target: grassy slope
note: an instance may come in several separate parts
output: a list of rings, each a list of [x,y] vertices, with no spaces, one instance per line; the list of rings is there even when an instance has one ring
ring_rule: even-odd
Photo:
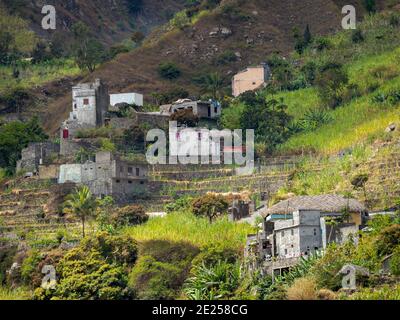
[[[210,225],[207,219],[197,218],[189,213],[173,213],[163,218],[157,218],[151,219],[148,223],[136,227],[128,228],[124,231],[140,242],[151,240],[166,240],[176,242],[188,242],[196,246],[201,247],[213,244],[219,244],[224,247],[236,249],[240,249],[244,246],[247,235],[254,232],[253,228],[247,224],[240,224],[231,222],[226,218],[220,219]]]
[[[358,84],[363,95],[330,112],[333,122],[320,128],[314,132],[309,132],[294,136],[280,148],[280,152],[298,152],[302,150],[312,150],[322,154],[332,154],[351,147],[357,144],[365,142],[383,132],[389,124],[400,120],[399,104],[392,106],[372,102],[372,98],[378,92],[398,91],[400,87],[399,67],[400,55],[400,40],[397,28],[392,28],[380,23],[378,17],[368,19],[362,26],[366,36],[365,43],[358,45],[349,43],[349,33],[343,32],[333,38],[334,48],[318,56],[309,55],[306,59],[327,60],[333,57],[340,61],[344,62],[350,78],[350,83]],[[278,94],[289,105],[289,112],[295,119],[299,119],[307,110],[316,108],[320,105],[318,95],[314,87],[291,92],[285,92]],[[385,68],[390,74],[387,79],[373,77],[372,72],[381,67]],[[372,83],[379,88],[372,92],[368,92],[368,86]],[[376,39],[377,34],[384,34],[383,40]]]

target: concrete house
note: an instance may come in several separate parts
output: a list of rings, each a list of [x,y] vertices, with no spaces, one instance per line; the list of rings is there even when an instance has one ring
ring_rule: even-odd
[[[261,64],[263,65],[253,67],[249,67],[235,75],[232,80],[232,96],[237,97],[243,93],[247,91],[253,91],[264,87],[271,77],[271,72],[269,66],[265,64]]]
[[[201,119],[215,119],[220,117],[222,112],[221,104],[215,101],[193,101],[189,99],[181,99],[172,104],[164,105],[160,107],[160,113],[164,115],[171,115],[181,110],[192,110],[193,114]]]
[[[130,199],[144,192],[146,186],[148,181],[148,170],[147,165],[134,162],[124,161],[110,152],[98,152],[95,157],[95,161],[91,161],[81,164],[66,164],[61,166],[58,181],[59,184],[72,183],[87,185],[93,194],[99,197],[112,196],[116,199]]]
[[[142,106],[143,106],[144,99],[142,94],[134,93],[120,93],[118,94],[110,94],[110,103],[111,107],[114,107],[119,104],[124,103],[131,105]]]

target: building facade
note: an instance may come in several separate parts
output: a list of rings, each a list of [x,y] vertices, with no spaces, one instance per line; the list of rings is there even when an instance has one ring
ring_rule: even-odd
[[[144,102],[144,98],[142,94],[134,93],[120,93],[118,94],[110,94],[110,104],[113,108],[114,107],[119,104],[124,103],[131,105],[142,106],[143,106]]]
[[[87,185],[95,196],[101,197],[108,196],[112,196],[118,199],[126,198],[128,199],[144,193],[148,180],[148,169],[146,165],[122,160],[110,152],[96,152],[95,161],[88,161],[82,164],[66,164],[61,166],[58,181],[59,184],[72,183]]]
[[[237,97],[243,93],[247,91],[253,91],[261,88],[266,85],[266,83],[270,80],[271,76],[271,72],[269,66],[265,64],[253,67],[249,67],[235,75],[232,80],[232,96]]]

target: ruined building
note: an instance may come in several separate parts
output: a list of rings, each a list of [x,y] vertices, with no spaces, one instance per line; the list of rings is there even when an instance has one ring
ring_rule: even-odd
[[[95,157],[95,160],[80,164],[65,164],[60,167],[59,179],[58,182],[62,184],[71,182],[88,186],[93,194],[99,197],[112,196],[116,199],[129,199],[144,193],[148,180],[147,165],[128,161],[121,160],[118,156],[114,155],[110,152],[98,152]]]
[[[51,142],[44,142],[42,143],[31,143],[27,148],[23,149],[21,155],[21,159],[17,163],[17,171],[23,170],[28,172],[37,173],[39,170],[39,166],[49,164],[54,158],[58,156],[60,149],[59,145]]]
[[[160,106],[160,113],[164,115],[168,115],[169,116],[181,110],[191,110],[195,116],[201,119],[215,119],[220,117],[222,112],[221,104],[215,101],[193,101],[189,99],[181,99],[172,104],[164,105]]]

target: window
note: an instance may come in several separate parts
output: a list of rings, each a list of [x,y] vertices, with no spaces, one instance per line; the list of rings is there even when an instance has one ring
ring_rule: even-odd
[[[128,167],[128,173],[131,174],[133,173],[133,168],[132,167]]]
[[[74,109],[77,109],[77,104],[74,104]]]
[[[317,236],[317,231],[318,230],[314,229],[314,236]]]
[[[214,113],[217,114],[218,114],[218,107],[215,107],[214,109]]]
[[[120,180],[116,180],[116,183],[120,183]]]
[[[283,231],[282,230],[281,237],[284,237],[285,236],[285,232]]]
[[[138,168],[136,168],[136,176],[140,176],[140,169]]]
[[[120,167],[120,172],[123,173],[124,172],[124,168],[122,167]]]
[[[288,254],[288,250],[286,248],[285,250],[285,255],[287,255]]]
[[[294,230],[292,229],[291,231],[291,235],[294,236]]]
[[[140,184],[143,185],[144,185],[144,181],[141,181]]]
[[[132,181],[130,180],[127,182],[130,184],[132,184]]]
[[[85,98],[83,101],[84,106],[85,105],[89,105],[89,99]]]

